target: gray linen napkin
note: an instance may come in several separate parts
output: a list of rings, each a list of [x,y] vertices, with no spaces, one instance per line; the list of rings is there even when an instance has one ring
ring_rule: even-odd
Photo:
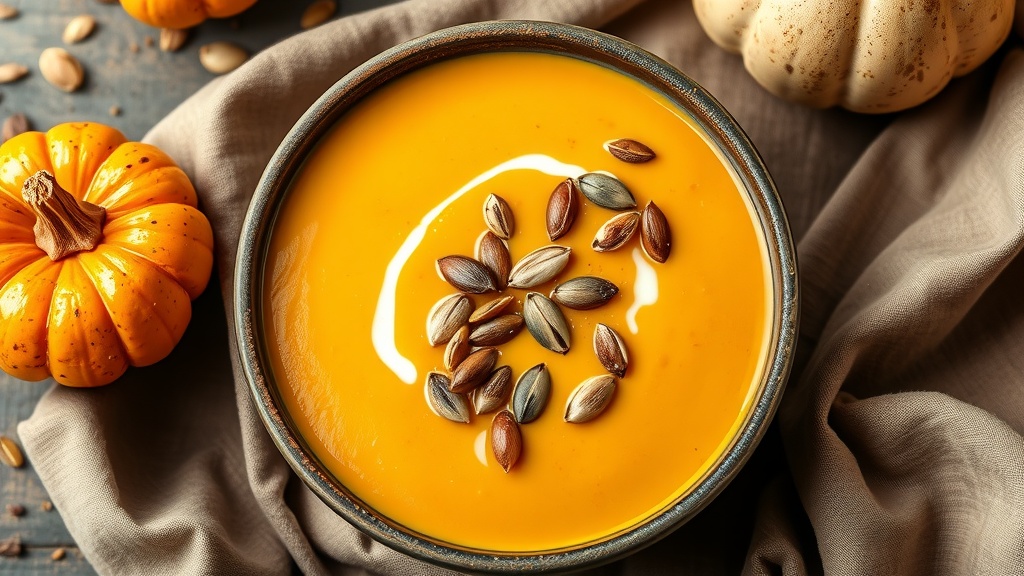
[[[29,456],[83,552],[102,574],[283,574],[294,564],[307,574],[443,574],[367,539],[335,515],[296,479],[269,440],[239,376],[230,333],[231,273],[242,217],[263,168],[288,129],[322,92],[354,66],[400,41],[446,26],[482,19],[524,17],[596,26],[631,40],[676,64],[719,97],[746,129],[777,180],[799,245],[804,307],[798,361],[776,424],[738,478],[707,510],[665,540],[597,574],[1024,574],[1024,259],[1018,256],[1024,241],[1024,51],[1011,46],[924,106],[892,117],[869,117],[797,107],[768,95],[745,74],[740,60],[715,48],[699,29],[688,1],[570,0],[547,1],[414,0],[331,23],[271,47],[234,73],[205,87],[155,127],[146,138],[169,152],[191,176],[216,232],[219,280],[196,302],[192,325],[171,358],[146,369],[133,369],[117,384],[98,390],[51,389],[18,430]]]

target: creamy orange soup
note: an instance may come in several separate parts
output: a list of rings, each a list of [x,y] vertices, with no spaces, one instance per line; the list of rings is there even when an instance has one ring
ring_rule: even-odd
[[[266,263],[263,318],[274,378],[297,430],[324,465],[361,500],[396,522],[435,540],[483,550],[524,552],[555,549],[609,537],[664,509],[689,491],[719,460],[748,414],[763,373],[769,337],[770,288],[765,245],[751,207],[729,171],[684,113],[661,95],[616,71],[567,57],[530,53],[501,53],[458,58],[411,73],[377,90],[339,121],[305,162],[277,216]],[[546,362],[553,380],[550,401],[538,420],[522,425],[523,455],[507,474],[496,462],[487,437],[493,414],[474,415],[468,424],[450,422],[430,411],[424,396],[427,371],[443,369],[444,346],[428,345],[424,320],[435,302],[456,291],[435,272],[435,260],[453,254],[472,256],[476,239],[486,229],[481,210],[488,193],[498,194],[510,204],[517,221],[508,245],[513,261],[548,243],[544,215],[550,192],[566,177],[594,171],[609,171],[629,187],[641,208],[653,199],[666,215],[673,234],[672,254],[663,265],[646,258],[636,237],[620,250],[600,254],[590,249],[596,230],[615,213],[584,201],[570,233],[554,242],[573,248],[568,266],[554,280],[531,290],[547,295],[555,284],[578,275],[596,275],[616,283],[620,292],[605,306],[587,312],[564,309],[573,340],[566,356],[542,348],[526,330],[501,347],[500,365],[511,366],[514,379],[536,363]],[[586,378],[604,373],[590,340],[597,321],[615,328],[628,346],[630,365],[606,411],[589,424],[564,423],[564,405],[572,389]],[[645,143],[658,154],[653,162],[632,165],[613,158],[603,144],[624,136]],[[511,310],[520,314],[527,290],[508,289],[517,298]],[[493,293],[471,296],[477,306],[495,297]]]

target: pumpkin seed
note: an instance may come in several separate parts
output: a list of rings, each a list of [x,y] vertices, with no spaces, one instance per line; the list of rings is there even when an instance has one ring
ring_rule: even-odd
[[[108,114],[115,117],[120,115],[121,113],[121,109],[119,105],[113,104],[108,110]]]
[[[602,413],[610,403],[616,387],[615,377],[606,374],[589,378],[576,387],[570,395],[567,401],[564,417],[565,421],[571,423],[583,423],[592,420]]]
[[[521,432],[517,423],[508,410],[503,410],[494,416],[491,426],[491,448],[496,460],[506,473],[515,465],[521,455],[523,444]]]
[[[506,240],[510,238],[514,231],[515,223],[514,215],[508,203],[498,195],[490,194],[486,199],[483,208],[484,219],[487,226],[490,230],[500,238]]]
[[[18,135],[28,131],[30,127],[25,114],[17,113],[5,119],[2,126],[2,134],[0,134],[0,142],[4,142]]]
[[[39,64],[40,71],[45,80],[57,88],[66,92],[73,92],[80,87],[84,79],[84,72],[80,62],[63,48],[52,47],[44,50],[40,55]]]
[[[495,410],[507,401],[511,389],[512,377],[512,369],[508,366],[500,366],[491,372],[486,381],[473,391],[473,403],[476,414],[484,414]]]
[[[528,288],[536,286],[553,278],[563,270],[568,262],[571,251],[569,247],[552,244],[535,250],[526,255],[513,266],[508,278],[508,286],[515,288]]]
[[[645,163],[655,158],[655,154],[652,149],[640,142],[630,139],[619,139],[614,141],[607,143],[607,149],[614,157],[628,163]]]
[[[19,64],[11,62],[0,65],[0,84],[13,82],[23,77],[28,74],[28,68]]]
[[[23,505],[14,503],[6,504],[5,509],[8,514],[13,517],[20,517],[24,515],[26,511],[25,507]]]
[[[579,177],[578,184],[581,191],[586,198],[598,206],[615,210],[624,210],[636,207],[636,202],[632,194],[621,181],[609,175],[598,173],[588,173]]]
[[[0,20],[6,20],[15,18],[19,15],[19,11],[12,6],[5,4],[0,4]]]
[[[625,376],[628,365],[628,353],[624,342],[619,334],[612,328],[602,323],[598,323],[595,327],[593,338],[594,351],[602,365],[612,374],[621,378]]]
[[[478,239],[475,251],[475,257],[491,271],[496,282],[498,290],[504,290],[507,285],[507,279],[512,267],[511,257],[507,246],[498,236],[491,231],[485,231]]]
[[[24,457],[19,447],[15,441],[6,436],[0,436],[0,461],[6,465],[13,468],[20,468],[24,463]]]
[[[249,58],[248,51],[232,43],[224,41],[217,41],[202,46],[199,50],[199,59],[202,66],[208,71],[214,74],[224,74],[237,68]]]
[[[453,336],[467,321],[472,310],[472,304],[466,294],[459,293],[447,296],[436,302],[428,313],[426,323],[426,331],[428,342],[431,346],[435,346],[447,343]]]
[[[164,28],[160,30],[159,43],[161,51],[168,52],[176,52],[182,47],[187,40],[189,35],[188,29],[176,29]]]
[[[95,18],[90,15],[80,15],[75,17],[68,23],[63,32],[62,39],[65,44],[73,44],[81,41],[88,37],[95,30],[96,22]]]
[[[499,356],[498,349],[491,347],[485,347],[473,352],[454,369],[449,388],[451,392],[459,394],[467,393],[483,383],[488,377],[495,365]]]
[[[440,276],[450,284],[461,291],[478,294],[497,290],[497,284],[492,274],[488,268],[478,261],[464,256],[454,255],[444,257],[436,261],[436,267]]]
[[[649,201],[643,210],[641,217],[641,243],[644,251],[654,262],[663,263],[668,259],[671,248],[671,232],[666,218],[661,210],[657,207],[653,201]]]
[[[515,298],[510,295],[506,295],[494,299],[482,305],[473,311],[469,318],[470,323],[477,323],[486,321],[497,317]]]
[[[329,0],[320,0],[308,6],[303,13],[300,20],[300,27],[305,30],[310,29],[324,23],[332,17],[336,10],[336,2]]]
[[[550,375],[545,363],[541,363],[530,368],[519,377],[512,392],[512,410],[516,421],[522,424],[530,423],[538,418],[547,404],[551,389]]]
[[[446,369],[452,371],[470,354],[469,329],[468,325],[462,325],[449,340],[444,353],[443,362]]]
[[[470,422],[470,416],[467,401],[462,395],[454,393],[449,390],[449,378],[444,374],[432,371],[427,374],[425,385],[425,392],[429,406],[434,413],[453,422],[466,423]]]
[[[617,249],[624,245],[636,232],[640,219],[640,212],[631,211],[616,215],[603,224],[599,229],[592,243],[592,248],[598,252],[605,252]]]
[[[552,300],[566,307],[579,310],[589,310],[603,305],[618,293],[618,286],[607,280],[593,276],[583,276],[571,279],[556,286],[550,294]]]
[[[521,330],[524,324],[523,317],[517,314],[503,315],[478,325],[471,331],[469,339],[471,344],[475,346],[497,346],[506,343],[514,338]]]
[[[51,554],[51,560],[55,561],[59,561],[65,559],[66,552],[64,548],[60,547],[54,550]]]
[[[527,294],[524,304],[523,314],[527,328],[533,337],[544,347],[557,353],[563,354],[567,353],[570,347],[570,331],[564,316],[556,304],[544,296],[536,292],[532,292]]]
[[[549,239],[553,241],[566,234],[573,224],[579,210],[578,187],[576,181],[571,178],[567,178],[556,187],[549,198],[546,213],[546,226]]]
[[[15,534],[15,535],[0,541],[0,556],[13,558],[21,555],[23,551],[19,535]]]

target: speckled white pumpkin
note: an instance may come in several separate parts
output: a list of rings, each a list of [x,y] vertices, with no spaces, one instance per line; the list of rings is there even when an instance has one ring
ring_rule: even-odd
[[[747,70],[761,85],[780,97],[817,107],[841,106],[857,112],[882,113],[905,109],[920,104],[935,95],[954,77],[968,73],[990,57],[1008,35],[1013,24],[1015,0],[877,0],[864,2],[853,0],[693,0],[699,22],[714,42],[730,51],[741,53]]]

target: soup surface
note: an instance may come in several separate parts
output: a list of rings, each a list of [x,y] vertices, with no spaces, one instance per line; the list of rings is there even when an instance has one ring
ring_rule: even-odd
[[[338,122],[305,162],[276,218],[266,265],[262,314],[272,371],[289,416],[313,452],[339,480],[368,505],[396,521],[433,539],[484,550],[521,552],[556,549],[608,537],[665,508],[687,492],[721,457],[748,413],[763,371],[769,338],[770,288],[764,243],[747,197],[686,115],[663,96],[616,71],[568,57],[533,53],[499,53],[458,58],[429,66],[379,88]],[[449,255],[473,256],[476,239],[486,230],[481,208],[489,193],[504,197],[515,215],[515,230],[507,243],[513,261],[549,243],[544,220],[549,195],[562,180],[595,170],[613,174],[629,187],[641,208],[651,199],[665,212],[673,237],[671,257],[661,265],[644,255],[637,236],[617,251],[598,253],[590,248],[597,229],[615,213],[584,200],[570,233],[554,242],[572,248],[568,265],[555,279],[531,290],[547,295],[558,282],[586,274],[614,282],[620,291],[607,305],[588,311],[563,309],[571,330],[571,347],[564,356],[542,348],[526,329],[500,348],[499,364],[512,367],[513,381],[534,364],[547,363],[553,385],[548,405],[537,421],[522,425],[523,455],[507,474],[494,460],[488,435],[493,414],[473,415],[469,424],[450,422],[430,411],[423,385],[429,370],[443,371],[444,346],[430,347],[425,334],[426,316],[436,301],[456,291],[435,270],[436,259]],[[620,333],[629,351],[629,366],[605,412],[587,424],[562,421],[569,393],[585,378],[606,373],[595,356],[591,338],[597,321]],[[649,145],[658,156],[649,163],[629,164],[608,154],[606,142],[629,137]],[[517,299],[509,310],[520,314],[527,290],[507,289]],[[471,296],[478,307],[496,293]]]

